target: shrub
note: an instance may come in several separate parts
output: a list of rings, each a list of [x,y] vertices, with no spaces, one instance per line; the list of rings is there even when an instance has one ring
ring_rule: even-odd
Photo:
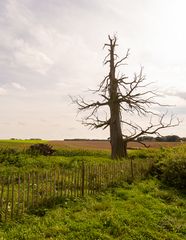
[[[185,189],[186,187],[186,159],[184,158],[180,159],[178,159],[162,161],[156,163],[154,167],[153,171],[159,179],[161,179],[164,183],[168,185],[173,186],[179,189]]]
[[[14,149],[8,148],[6,149],[0,149],[0,163],[6,162],[6,161],[10,163],[10,164],[14,164],[17,160],[19,153]]]
[[[35,144],[30,146],[27,151],[29,154],[34,155],[42,155],[47,156],[51,155],[56,151],[52,148],[53,147],[47,144],[39,143],[40,144]]]

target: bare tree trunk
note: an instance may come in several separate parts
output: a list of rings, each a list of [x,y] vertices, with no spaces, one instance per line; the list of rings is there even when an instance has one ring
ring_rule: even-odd
[[[112,119],[111,117],[110,130],[111,154],[112,159],[118,159],[125,158],[127,154],[126,147],[126,145],[124,141],[123,140],[121,129],[120,122],[118,118],[117,114],[114,110],[113,113],[114,117]]]
[[[113,43],[110,39],[110,70],[109,74],[110,86],[109,93],[110,97],[110,101],[109,105],[110,109],[110,129],[111,149],[111,155],[112,159],[120,159],[126,157],[126,152],[124,148],[124,144],[121,127],[121,118],[120,105],[118,99],[118,82],[115,76],[115,72],[114,53],[115,43]]]
[[[166,122],[167,115],[166,113],[162,114],[158,114],[149,108],[153,106],[164,106],[153,99],[158,96],[157,91],[145,89],[149,84],[144,83],[145,77],[141,67],[139,74],[134,74],[133,80],[128,80],[128,77],[118,71],[119,66],[126,64],[123,62],[129,57],[129,48],[128,50],[123,58],[119,58],[115,51],[116,44],[117,40],[116,36],[112,37],[108,36],[110,42],[103,45],[108,48],[108,53],[104,60],[104,65],[109,64],[109,74],[103,79],[94,93],[98,93],[102,98],[103,100],[87,102],[81,97],[80,97],[72,101],[79,106],[79,111],[91,110],[89,114],[82,122],[85,126],[88,126],[93,129],[110,127],[110,132],[111,154],[112,159],[121,159],[127,157],[127,143],[146,135],[159,134],[160,129],[168,128],[179,125],[180,121],[179,119],[174,119],[173,115],[171,115],[169,120]],[[146,127],[142,127],[135,122],[132,122],[127,116],[135,115],[149,117],[149,123]],[[103,119],[99,115],[98,110],[107,106],[110,111],[109,118]],[[125,118],[122,118],[122,111],[125,115]],[[157,118],[152,122],[152,116]],[[124,126],[125,136],[122,132]]]

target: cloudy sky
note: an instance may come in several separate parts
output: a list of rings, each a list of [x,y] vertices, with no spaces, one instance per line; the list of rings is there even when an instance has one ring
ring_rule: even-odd
[[[186,136],[186,41],[186,13],[186,0],[42,0],[0,0],[0,7],[0,120],[0,138],[28,138],[37,137],[47,139],[79,138],[103,138],[108,137],[108,132],[100,130],[91,131],[86,128],[78,121],[82,116],[77,116],[76,106],[72,105],[68,95],[89,95],[86,90],[90,88],[95,88],[104,77],[108,69],[102,65],[106,51],[102,47],[107,41],[108,34],[116,34],[118,38],[118,53],[121,57],[130,47],[130,57],[128,61],[127,72],[132,75],[134,71],[138,71],[140,66],[144,66],[144,72],[149,82],[154,82],[164,96],[163,101],[174,106],[169,109],[170,113],[175,113],[183,122],[179,127],[168,130],[167,134],[177,134],[181,136]]]

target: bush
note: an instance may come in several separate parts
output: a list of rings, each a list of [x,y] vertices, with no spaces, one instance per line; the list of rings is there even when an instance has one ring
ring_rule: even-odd
[[[186,159],[184,158],[182,159],[168,160],[159,162],[155,164],[153,173],[155,173],[158,178],[168,185],[173,186],[179,189],[186,189]]]
[[[46,144],[38,143],[40,144],[35,144],[30,146],[27,151],[27,153],[31,154],[32,155],[41,155],[48,156],[52,155],[55,151],[50,145]]]
[[[0,149],[0,163],[6,162],[6,161],[10,163],[10,164],[14,164],[17,160],[19,153],[14,149],[8,148],[6,149]]]

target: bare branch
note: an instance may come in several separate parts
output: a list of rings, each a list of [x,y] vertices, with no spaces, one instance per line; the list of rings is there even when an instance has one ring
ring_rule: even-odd
[[[82,97],[74,98],[76,99],[71,98],[73,103],[77,105],[79,111],[88,111],[88,116],[82,120],[83,124],[91,129],[98,128],[104,128],[110,127],[110,137],[112,153],[112,158],[121,158],[126,156],[126,150],[127,142],[134,140],[143,135],[152,134],[159,135],[160,130],[180,125],[180,120],[171,115],[167,121],[167,113],[161,114],[154,111],[152,107],[157,106],[166,107],[169,105],[163,105],[156,100],[159,95],[157,89],[150,89],[149,87],[151,83],[145,83],[145,76],[143,73],[143,67],[141,67],[139,73],[135,73],[133,79],[131,80],[124,74],[120,74],[119,70],[122,65],[126,65],[125,60],[129,57],[129,48],[123,58],[119,58],[115,50],[117,46],[117,36],[110,37],[112,36],[108,36],[109,42],[103,46],[107,48],[108,52],[104,60],[104,64],[109,64],[109,72],[100,83],[96,90],[91,90],[93,93],[98,95],[98,99],[102,99],[99,101],[94,100],[87,102]],[[127,120],[128,116],[130,117],[135,114],[146,117],[151,117],[149,123],[144,127],[143,127],[136,123]],[[104,110],[104,106],[108,106],[109,112],[109,121],[107,118],[107,113],[104,120],[100,119],[100,110]],[[123,127],[124,133],[121,131]]]
[[[122,63],[124,61],[128,58],[130,49],[128,49],[126,55],[118,61],[116,62],[114,66],[115,66],[115,68],[119,67]]]
[[[137,141],[139,140],[136,141],[144,146],[144,147],[149,148],[151,146],[149,145],[148,145],[145,143],[141,141]]]
[[[172,114],[168,122],[164,122],[167,115],[167,113],[163,113],[159,118],[159,122],[155,124],[154,122],[153,124],[151,119],[149,123],[149,124],[146,128],[142,128],[142,127],[136,124],[132,123],[125,122],[125,124],[127,124],[131,127],[135,129],[134,133],[129,136],[126,136],[127,141],[131,141],[134,140],[143,135],[150,135],[154,134],[157,135],[161,134],[158,132],[162,129],[171,128],[179,125],[180,123],[180,121],[177,117],[176,120]]]

